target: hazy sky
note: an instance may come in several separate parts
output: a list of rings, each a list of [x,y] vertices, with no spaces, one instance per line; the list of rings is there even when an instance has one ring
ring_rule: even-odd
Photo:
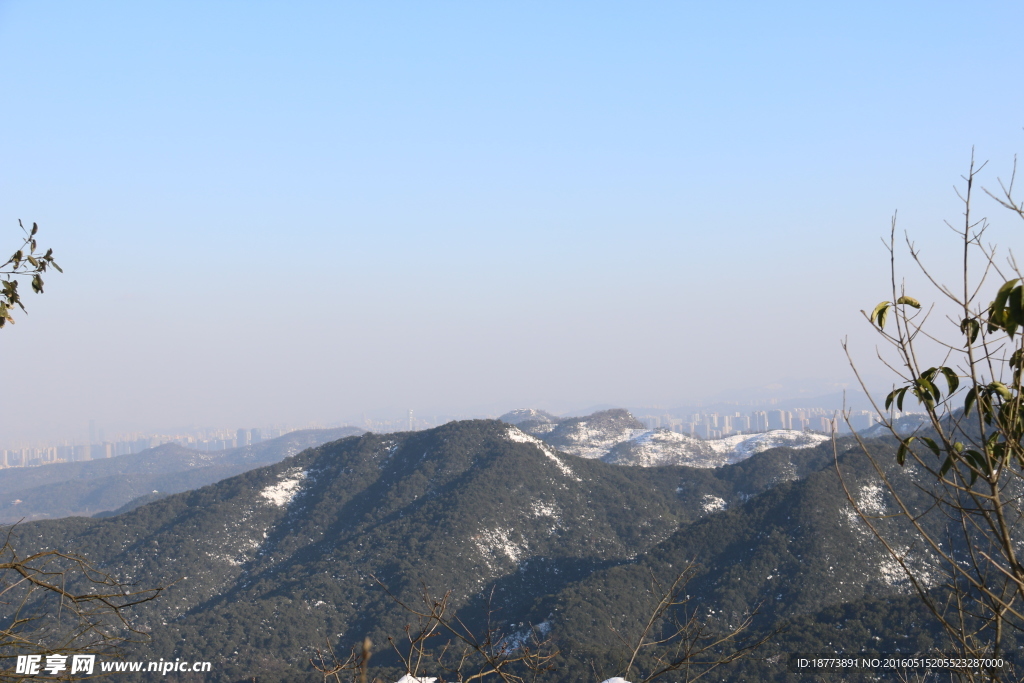
[[[886,257],[879,243],[893,213],[944,265],[945,220],[960,212],[952,190],[976,145],[978,157],[992,160],[986,183],[1009,174],[1014,152],[1024,151],[1022,3],[359,2],[0,2],[0,238],[14,251],[18,218],[37,223],[66,273],[48,277],[46,295],[28,298],[29,314],[0,332],[6,388],[0,399],[0,443],[27,436],[81,434],[91,418],[108,430],[330,421],[380,410],[463,413],[533,406],[557,410],[592,404],[667,405],[794,380],[841,382],[849,377],[838,340],[847,334],[869,363],[873,343],[858,312],[886,297]]]

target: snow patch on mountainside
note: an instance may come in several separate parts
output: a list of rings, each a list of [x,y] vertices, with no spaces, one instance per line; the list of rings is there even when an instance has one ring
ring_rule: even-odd
[[[530,508],[535,517],[550,517],[558,520],[560,517],[559,511],[554,505],[545,503],[540,501],[535,501]]]
[[[628,439],[634,430],[644,426],[627,411],[620,408],[597,412],[585,417],[564,418],[555,423],[542,423],[531,421],[521,423],[519,428],[542,439],[562,452],[591,459],[603,457],[614,445]]]
[[[811,448],[830,440],[831,436],[810,432],[791,430],[773,430],[768,432],[751,435],[735,435],[719,439],[706,441],[713,449],[731,452],[731,462],[737,462],[753,455],[775,447],[786,447],[798,449]]]
[[[576,481],[582,481],[579,477],[575,475],[571,468],[560,458],[550,446],[539,439],[523,432],[515,427],[510,427],[507,432],[508,439],[518,443],[529,443],[534,445],[541,450],[544,455],[553,461],[562,473]]]
[[[839,511],[841,516],[864,544],[870,544],[875,558],[875,572],[871,578],[876,578],[905,594],[913,593],[913,584],[906,573],[908,569],[914,576],[916,581],[926,587],[937,586],[942,575],[942,570],[937,568],[933,555],[919,546],[912,551],[910,547],[902,544],[893,536],[889,534],[889,542],[896,556],[875,546],[875,534],[869,529],[866,523],[850,505],[844,505]],[[877,525],[885,524],[879,518],[889,512],[883,487],[875,482],[861,486],[856,492],[857,505],[864,514],[875,518],[872,522]]]
[[[518,543],[512,540],[513,530],[498,527],[493,529],[486,529],[481,532],[473,539],[488,565],[492,566],[490,560],[500,553],[516,564],[527,549],[525,541]]]
[[[633,431],[628,439],[615,445],[603,459],[608,463],[648,467],[670,465],[683,465],[693,467],[714,468],[741,461],[755,454],[775,447],[810,448],[828,440],[827,435],[791,430],[774,430],[766,433],[735,435],[720,439],[704,440],[666,430]]]
[[[281,473],[278,483],[267,487],[260,491],[260,495],[271,503],[275,505],[283,507],[290,503],[297,494],[303,482],[307,476],[307,472],[298,468],[291,468]]]
[[[708,494],[703,497],[702,507],[705,512],[714,512],[726,509],[727,505],[725,500],[716,496]]]
[[[861,486],[858,498],[858,505],[860,509],[869,514],[878,515],[884,515],[887,511],[887,507],[883,495],[882,486],[876,483]]]
[[[571,431],[567,430],[562,438],[569,443],[562,444],[562,450],[571,454],[586,458],[595,459],[602,457],[616,444],[628,439],[632,430],[628,428],[613,431],[589,426],[587,422],[580,422]]]

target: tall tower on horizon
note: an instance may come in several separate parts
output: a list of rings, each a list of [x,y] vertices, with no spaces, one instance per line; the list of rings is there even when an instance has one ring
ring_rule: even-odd
[[[408,431],[414,431],[414,426],[413,409],[408,409]]]

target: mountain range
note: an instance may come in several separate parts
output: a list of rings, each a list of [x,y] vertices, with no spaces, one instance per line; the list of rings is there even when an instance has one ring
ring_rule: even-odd
[[[932,647],[938,636],[918,606],[900,570],[852,512],[837,473],[864,506],[882,516],[891,508],[872,468],[850,441],[755,447],[716,466],[652,465],[625,467],[607,461],[625,441],[608,438],[639,429],[622,413],[569,420],[463,421],[419,432],[354,436],[306,450],[277,463],[101,519],[77,517],[27,523],[15,527],[11,541],[22,554],[52,547],[81,553],[103,569],[142,586],[171,585],[159,600],[140,607],[134,619],[153,638],[128,656],[213,661],[208,681],[308,681],[312,649],[327,642],[339,653],[368,636],[377,644],[402,635],[412,617],[383,590],[412,605],[424,590],[436,597],[450,591],[450,604],[467,625],[480,631],[488,619],[509,638],[525,639],[533,627],[548,635],[559,652],[542,681],[596,681],[617,673],[626,654],[620,636],[643,622],[653,603],[652,578],[666,584],[680,567],[698,563],[687,587],[688,607],[712,630],[730,628],[756,608],[748,637],[776,634],[755,658],[735,665],[718,680],[797,680],[784,666],[788,652],[922,651]],[[926,496],[912,472],[892,466],[890,474],[912,502]],[[384,675],[401,675],[397,658],[384,649],[372,661]],[[895,443],[879,439],[869,444],[891,462]],[[656,431],[646,442],[683,444]],[[907,556],[926,568],[927,556]],[[890,519],[897,542],[903,531]]]
[[[262,443],[214,452],[197,451],[171,443],[134,454],[106,459],[0,470],[0,524],[72,516],[107,515],[124,511],[168,494],[195,489],[257,467],[277,462],[304,449],[363,432],[353,426],[333,429],[296,431]],[[827,439],[822,435],[805,432],[779,430],[763,434],[733,436],[706,441],[664,430],[648,430],[624,409],[612,409],[584,417],[560,418],[540,410],[515,410],[499,418],[568,453],[588,458],[602,458],[614,464],[647,466],[676,464],[698,467],[715,467],[742,459],[767,448],[781,446],[808,447]]]

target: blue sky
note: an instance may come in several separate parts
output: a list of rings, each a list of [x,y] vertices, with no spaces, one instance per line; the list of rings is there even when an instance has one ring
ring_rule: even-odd
[[[79,433],[95,418],[109,430],[339,419],[376,410],[470,413],[531,405],[560,411],[593,404],[672,405],[789,380],[829,383],[849,380],[838,340],[847,334],[869,361],[873,342],[857,312],[885,298],[886,260],[878,242],[894,210],[939,266],[951,265],[942,221],[960,212],[953,189],[975,146],[980,159],[993,159],[986,182],[1007,175],[1024,139],[1019,3],[232,3],[0,2],[0,224],[13,247],[17,219],[37,221],[64,268],[15,326],[0,333],[11,386],[0,402],[7,437]],[[1012,221],[993,211],[1007,241],[1013,243]]]

